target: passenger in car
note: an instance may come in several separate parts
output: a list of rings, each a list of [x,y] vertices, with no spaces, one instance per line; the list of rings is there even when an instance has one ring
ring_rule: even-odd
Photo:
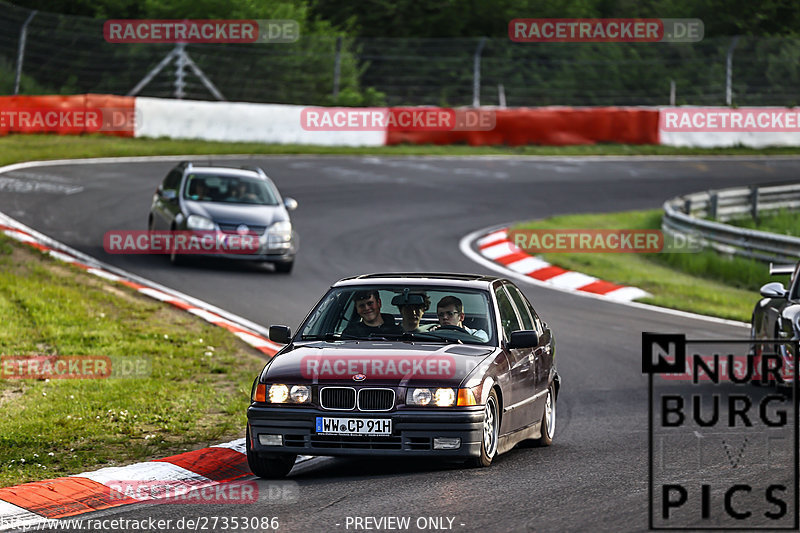
[[[240,181],[231,186],[231,194],[226,200],[241,203],[254,203],[259,201],[257,197],[252,191],[251,192],[246,182]]]
[[[356,312],[359,316],[360,320],[350,323],[343,332],[344,335],[361,336],[367,336],[371,334],[392,333],[398,333],[402,331],[400,327],[395,324],[394,317],[390,314],[380,312],[381,306],[381,300],[378,290],[364,290],[356,293],[353,298]]]
[[[189,196],[192,200],[203,201],[211,201],[210,193],[204,181],[200,180],[193,180],[190,184],[190,192]]]
[[[468,328],[463,325],[463,321],[465,317],[463,310],[463,304],[462,300],[454,296],[444,296],[437,304],[437,315],[440,326],[455,326],[463,329],[468,333],[476,337],[485,342],[489,340],[488,334],[484,330]]]
[[[398,307],[402,318],[401,327],[404,332],[424,332],[428,328],[420,329],[420,322],[423,315],[430,307],[431,302],[426,293],[414,293],[404,292],[405,294],[396,296],[391,302]]]

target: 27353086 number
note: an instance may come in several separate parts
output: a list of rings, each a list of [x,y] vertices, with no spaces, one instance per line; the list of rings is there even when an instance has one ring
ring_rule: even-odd
[[[239,517],[234,516],[230,517],[226,516],[202,516],[197,518],[196,530],[220,531],[225,530],[229,531],[254,530],[278,530],[280,526],[279,521],[277,517],[247,517],[243,516]]]

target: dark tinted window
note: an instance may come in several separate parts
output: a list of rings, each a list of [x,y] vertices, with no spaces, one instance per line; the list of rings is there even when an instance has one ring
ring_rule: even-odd
[[[513,331],[522,329],[511,301],[502,287],[495,290],[495,294],[498,302],[501,324],[507,340],[510,339],[511,333]]]
[[[180,184],[182,173],[180,170],[173,170],[168,174],[164,180],[163,185],[163,190],[177,190]]]
[[[530,308],[528,303],[517,287],[510,285],[505,285],[514,302],[521,317],[522,321],[523,329],[528,330],[536,330]]]

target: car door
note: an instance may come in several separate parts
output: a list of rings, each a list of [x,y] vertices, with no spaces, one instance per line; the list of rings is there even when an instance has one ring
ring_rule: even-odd
[[[505,352],[509,362],[510,370],[510,398],[504,398],[503,415],[507,423],[503,425],[506,431],[518,429],[533,423],[531,404],[534,400],[536,376],[533,361],[533,348],[512,349],[507,346],[511,336],[511,332],[523,329],[518,313],[509,295],[503,285],[495,287],[495,297],[497,302],[501,327],[499,333],[502,339],[501,345]]]
[[[155,196],[152,210],[154,229],[161,230],[171,229],[171,225],[179,210],[179,198],[182,173],[181,169],[172,169],[165,178],[157,190]]]
[[[511,285],[507,287],[520,314],[524,328],[536,331],[539,337],[539,342],[533,351],[536,380],[535,389],[537,394],[541,393],[547,389],[553,364],[552,341],[551,332],[541,320],[528,300],[516,286]],[[542,394],[540,400],[544,402],[544,395]]]

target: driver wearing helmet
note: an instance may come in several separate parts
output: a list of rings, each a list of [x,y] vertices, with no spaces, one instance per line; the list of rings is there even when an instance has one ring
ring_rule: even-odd
[[[488,334],[482,330],[465,327],[462,322],[465,316],[463,309],[463,304],[462,300],[454,296],[445,296],[437,303],[437,315],[439,322],[439,327],[446,326],[452,326],[460,328],[484,342],[489,340]]]

